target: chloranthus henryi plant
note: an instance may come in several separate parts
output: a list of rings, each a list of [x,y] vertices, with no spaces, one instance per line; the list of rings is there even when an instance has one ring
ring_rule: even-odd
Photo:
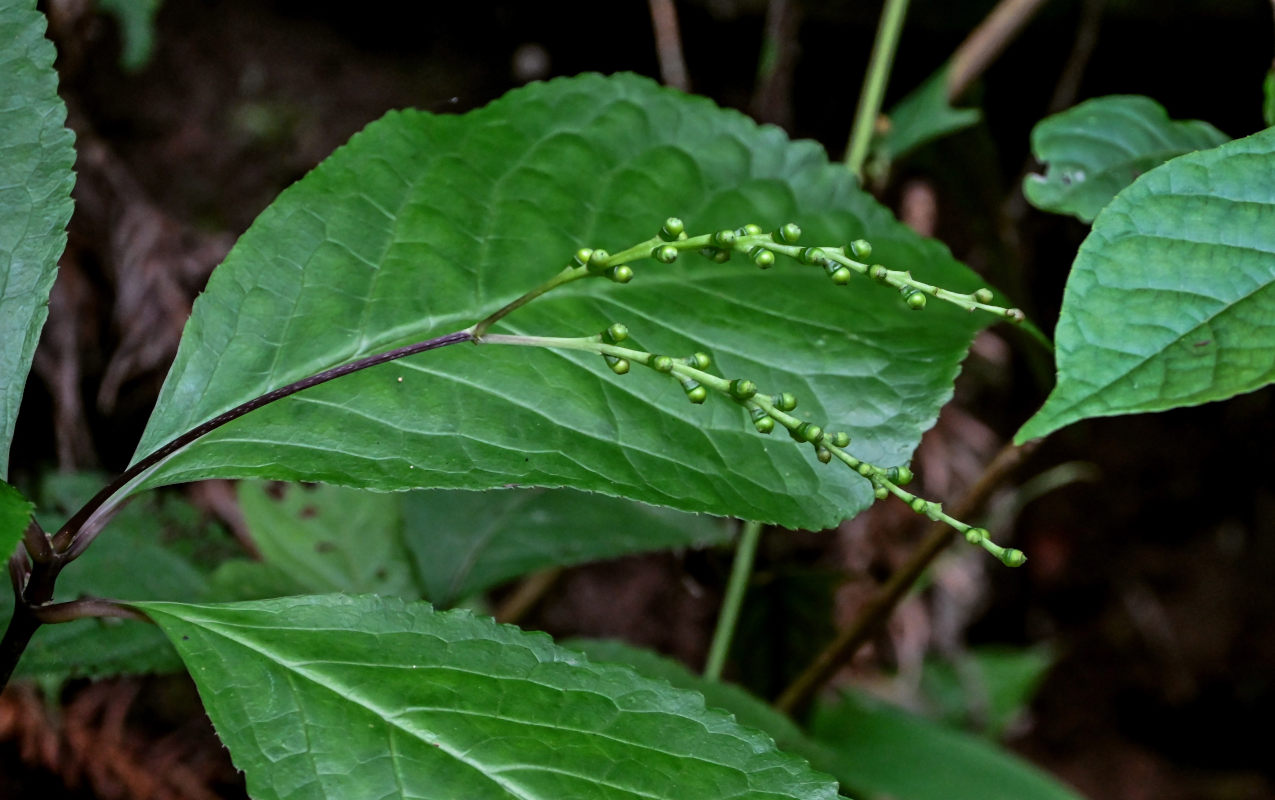
[[[869,482],[877,501],[895,495],[917,513],[951,526],[971,543],[979,545],[1008,566],[1020,566],[1027,559],[1021,550],[1000,546],[990,539],[988,530],[957,520],[944,512],[941,503],[927,500],[903,489],[913,478],[907,465],[881,467],[854,456],[849,450],[853,436],[792,414],[799,402],[793,392],[763,393],[757,383],[746,377],[728,379],[708,372],[712,359],[703,351],[680,357],[643,351],[622,344],[629,339],[629,327],[617,321],[595,336],[584,337],[554,337],[487,333],[490,327],[508,314],[559,286],[585,278],[604,277],[617,284],[627,284],[635,278],[634,262],[647,258],[670,265],[688,250],[721,265],[738,254],[762,271],[775,266],[778,254],[803,265],[822,269],[834,285],[845,286],[857,275],[898,291],[909,309],[922,312],[930,296],[968,311],[993,314],[1015,324],[1025,320],[1021,310],[992,304],[995,295],[986,287],[967,293],[954,292],[914,279],[909,272],[871,263],[872,245],[862,238],[840,247],[802,246],[799,242],[802,231],[798,224],[790,221],[768,234],[756,223],[694,236],[689,235],[681,218],[669,217],[653,238],[612,253],[604,249],[580,248],[559,273],[465,331],[477,343],[555,348],[596,353],[617,376],[627,374],[635,363],[677,380],[691,404],[705,404],[711,391],[744,407],[757,432],[769,435],[778,424],[797,443],[811,445],[818,461],[827,465],[835,459]]]

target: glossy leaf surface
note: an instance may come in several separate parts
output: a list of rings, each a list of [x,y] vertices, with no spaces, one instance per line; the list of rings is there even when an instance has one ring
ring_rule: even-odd
[[[0,76],[4,76],[0,98],[0,480],[6,479],[11,441],[34,351],[48,311],[49,294],[55,278],[57,263],[66,243],[66,227],[74,207],[69,193],[74,184],[72,169],[75,158],[72,133],[64,127],[66,108],[57,93],[57,76],[53,68],[55,48],[44,36],[46,23],[33,0],[0,0]]]
[[[540,634],[529,634],[465,612],[435,612],[427,605],[373,597],[313,596],[227,605],[138,604],[163,628],[188,664],[210,716],[255,799],[386,797],[553,800],[570,797],[723,800],[834,799],[836,783],[795,757],[778,752],[768,738],[703,705],[703,698],[614,665],[591,663]]]
[[[1056,334],[1058,382],[1044,406],[1016,435],[1016,441],[1042,436],[1081,419],[1167,409],[1218,400],[1259,388],[1275,380],[1275,231],[1275,128],[1216,148],[1183,156],[1152,171],[1121,193],[1099,216],[1080,250],[1068,280]]]
[[[816,146],[635,76],[585,76],[529,86],[462,117],[398,111],[373,124],[277,200],[242,238],[200,296],[138,454],[146,454],[185,430],[245,400],[336,364],[466,327],[558,272],[580,245],[618,250],[651,237],[670,213],[682,216],[692,231],[798,220],[811,243],[844,243],[862,236],[873,240],[876,261],[911,268],[918,277],[967,292],[979,284],[940,244],[919,237],[893,219]],[[691,407],[677,383],[643,368],[618,378],[594,355],[464,344],[367,370],[263,408],[201,439],[150,475],[149,485],[220,476],[296,479],[387,489],[422,487],[482,489],[507,485],[570,486],[677,508],[820,529],[868,505],[871,486],[845,470],[820,466],[809,449],[754,432],[742,407],[720,397]],[[627,287],[588,279],[539,298],[496,327],[498,331],[564,336],[593,335],[615,321],[627,323],[638,346],[679,356],[703,349],[723,375],[752,377],[767,392],[794,391],[810,418],[852,431],[858,456],[889,465],[905,461],[947,397],[972,334],[989,320],[932,303],[922,318],[906,310],[898,294],[867,281],[834,288],[820,269],[788,263],[763,273],[743,259],[719,265],[689,253],[674,265],[635,261],[636,279]]]
[[[1037,123],[1031,134],[1033,156],[1048,167],[1044,175],[1028,175],[1022,185],[1028,201],[1042,210],[1073,215],[1088,223],[1122,190],[1138,177],[1170,159],[1193,151],[1211,148],[1228,141],[1228,137],[1204,121],[1172,121],[1163,107],[1148,97],[1117,95],[1093,99]]]

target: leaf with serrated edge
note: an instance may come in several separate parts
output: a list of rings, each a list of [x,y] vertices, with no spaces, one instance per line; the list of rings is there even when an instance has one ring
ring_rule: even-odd
[[[1058,383],[1044,405],[1014,437],[1020,442],[1045,435],[1081,419],[1160,410],[1200,404],[1256,389],[1275,380],[1275,229],[1275,128],[1210,150],[1182,156],[1145,175],[1117,197],[1097,218],[1077,257],[1068,280],[1056,335]]]
[[[11,441],[31,362],[48,310],[49,295],[56,275],[57,262],[66,244],[66,227],[71,215],[74,159],[73,136],[65,127],[66,108],[57,93],[57,76],[53,68],[55,48],[44,36],[45,20],[33,0],[0,1],[0,73],[5,79],[0,101],[0,232],[0,480],[6,479]]]
[[[466,327],[556,273],[582,244],[617,250],[650,237],[668,214],[681,215],[693,231],[798,220],[812,243],[874,242],[874,259],[962,292],[980,284],[945,248],[898,223],[815,145],[635,76],[591,76],[531,85],[463,117],[395,111],[358,135],[275,202],[241,239],[197,303],[137,456],[144,456],[181,432],[245,400],[335,364]],[[391,489],[419,487],[481,489],[507,485],[570,486],[688,510],[815,528],[831,526],[871,502],[871,486],[842,469],[822,467],[809,449],[754,433],[742,407],[720,398],[691,407],[677,383],[643,368],[618,378],[595,355],[462,344],[364,371],[265,407],[205,437],[163,464],[140,487],[210,477],[272,477]],[[539,299],[500,323],[499,331],[564,336],[593,335],[615,320],[629,325],[635,343],[657,353],[708,352],[723,375],[751,377],[766,391],[795,391],[810,418],[853,432],[857,456],[888,465],[904,462],[947,398],[971,336],[990,319],[933,303],[921,318],[906,310],[899,294],[864,280],[837,290],[819,269],[787,264],[763,273],[741,258],[720,266],[689,253],[672,266],[640,261],[633,284],[621,287],[602,280],[576,282]]]
[[[1207,123],[1193,120],[1172,121],[1163,107],[1148,97],[1117,95],[1093,99],[1039,122],[1031,134],[1033,156],[1048,167],[1044,175],[1027,175],[1022,188],[1029,202],[1042,210],[1073,215],[1088,223],[1122,190],[1140,175],[1176,156],[1221,145],[1230,138]]]
[[[530,634],[463,611],[435,612],[427,605],[373,597],[315,596],[225,605],[136,604],[164,629],[187,663],[210,716],[255,799],[387,797],[547,800],[576,797],[719,800],[835,799],[835,783],[723,713],[704,708],[703,698],[614,665],[591,663],[540,634]]]
[[[13,553],[22,539],[24,532],[30,521],[34,505],[22,495],[20,491],[5,482],[0,482],[0,556],[6,559]]]

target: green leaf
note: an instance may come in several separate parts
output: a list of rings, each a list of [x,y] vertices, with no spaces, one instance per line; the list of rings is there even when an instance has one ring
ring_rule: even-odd
[[[941,711],[940,719],[950,724],[967,727],[975,726],[990,739],[998,740],[1009,726],[1026,710],[1054,659],[1050,650],[1041,647],[1021,648],[988,646],[975,648],[957,656],[955,660],[935,660],[926,664],[922,677],[922,688],[926,698]]]
[[[256,800],[339,797],[500,798],[559,800],[563,798],[802,798],[835,798],[835,783],[721,712],[705,709],[702,698],[614,665],[593,664],[539,634],[529,634],[462,611],[436,613],[427,605],[373,597],[316,596],[226,605],[137,604],[164,629],[189,666],[211,718]]]
[[[1079,796],[1043,772],[985,740],[937,724],[859,694],[847,692],[835,704],[819,706],[811,723],[811,734],[824,748],[842,754],[841,766],[831,770],[861,799],[888,798],[898,800],[1080,800]]]
[[[124,507],[87,551],[59,576],[56,600],[65,601],[87,596],[111,598],[187,600],[205,600],[208,582],[206,570],[198,564],[191,542],[206,546],[208,530],[195,509],[173,496],[146,496]],[[37,678],[58,683],[71,678],[180,671],[182,664],[162,633],[152,625],[121,619],[88,619],[40,627],[18,665],[16,675],[21,678]],[[49,531],[101,487],[101,477],[89,474],[53,475],[41,485],[38,517]],[[7,620],[13,611],[12,592],[0,592],[0,619]]]
[[[587,76],[528,86],[463,117],[396,111],[370,126],[275,201],[239,242],[198,300],[137,457],[224,410],[323,369],[393,347],[465,328],[558,272],[580,245],[619,249],[651,237],[668,214],[679,214],[694,231],[799,220],[812,244],[870,238],[882,263],[910,268],[923,279],[968,292],[980,283],[942,247],[899,224],[816,146],[636,76]],[[462,345],[424,354],[342,378],[258,410],[210,434],[161,465],[142,486],[232,476],[306,480],[385,489],[569,486],[686,510],[815,528],[828,527],[871,503],[871,486],[845,470],[828,468],[784,438],[758,436],[740,405],[721,399],[691,407],[676,383],[645,368],[618,378],[595,356],[507,347]],[[810,417],[854,432],[856,455],[890,465],[904,462],[947,398],[971,336],[990,320],[933,302],[920,325],[897,293],[865,281],[837,291],[819,269],[790,264],[765,272],[740,261],[718,265],[689,253],[672,266],[640,261],[631,286],[581,280],[537,300],[498,325],[503,332],[591,336],[615,321],[627,323],[640,347],[680,355],[704,349],[724,375],[751,377],[766,391],[795,391]]]
[[[1028,175],[1022,188],[1029,202],[1042,210],[1071,215],[1089,223],[1112,198],[1142,174],[1176,156],[1221,145],[1230,138],[1203,121],[1171,121],[1163,107],[1148,97],[1116,95],[1091,100],[1038,122],[1031,134],[1033,156],[1048,167],[1044,175]]]
[[[67,111],[57,93],[57,76],[53,68],[55,47],[43,37],[46,25],[33,0],[0,0],[0,75],[4,78],[0,92],[0,480],[6,479],[11,440],[33,354],[47,314],[49,294],[56,274],[57,261],[66,244],[66,227],[71,215],[74,159],[73,136],[64,126]]]
[[[31,519],[34,504],[25,498],[19,490],[4,482],[0,482],[0,558],[8,559],[15,551]]]
[[[888,112],[889,129],[873,141],[870,172],[882,176],[890,165],[925,144],[977,124],[982,116],[978,109],[952,107],[947,96],[947,81],[950,65],[945,64]]]
[[[98,8],[103,12],[109,14],[115,18],[119,28],[122,47],[120,58],[121,64],[127,71],[138,71],[150,61],[154,47],[155,17],[163,0],[98,0]]]
[[[1210,150],[1182,156],[1145,175],[1116,198],[1098,218],[1080,250],[1068,280],[1056,334],[1058,382],[1044,406],[1014,437],[1019,442],[1044,435],[1081,419],[1158,410],[1200,404],[1256,389],[1275,379],[1275,209],[1275,128]]]
[[[439,605],[450,605],[507,580],[552,566],[566,566],[641,552],[722,543],[730,540],[733,530],[721,519],[681,513],[595,494],[571,491],[517,490],[484,493],[440,490],[403,495],[406,541],[427,598]]]

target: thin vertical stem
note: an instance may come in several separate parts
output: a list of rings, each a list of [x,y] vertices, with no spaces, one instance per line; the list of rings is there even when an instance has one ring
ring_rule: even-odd
[[[727,590],[719,616],[704,671],[704,676],[710,680],[718,680],[721,675],[730,647],[747,587],[751,577],[763,525],[759,522],[748,521],[743,524],[728,583]]]
[[[868,71],[865,77],[857,111],[847,148],[846,165],[862,181],[862,170],[882,103],[908,4],[908,0],[886,0],[876,35]]]
[[[662,80],[665,85],[689,92],[690,84],[688,72],[683,54],[676,9],[672,0],[649,0],[649,4]]]

